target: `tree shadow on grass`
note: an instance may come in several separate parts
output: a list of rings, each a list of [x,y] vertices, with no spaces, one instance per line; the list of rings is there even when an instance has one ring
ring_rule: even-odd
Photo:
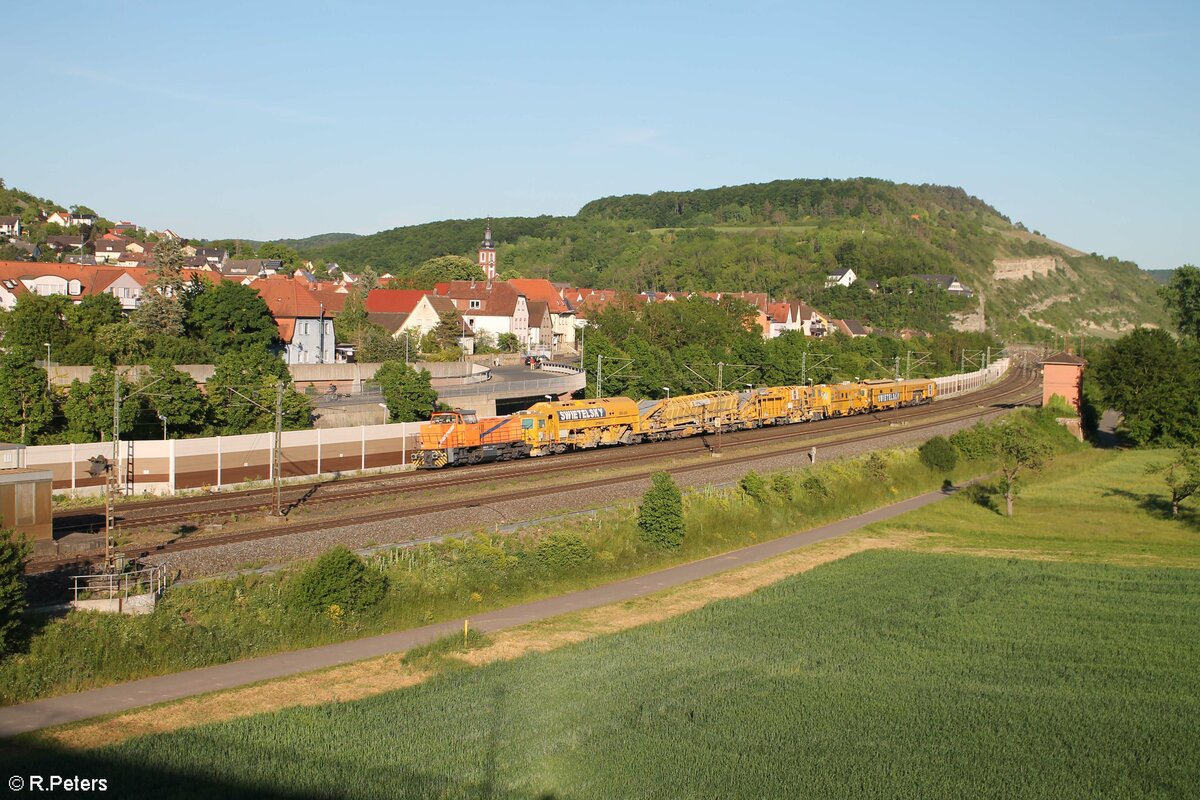
[[[1179,517],[1173,516],[1169,497],[1165,494],[1145,493],[1135,492],[1119,488],[1109,488],[1104,493],[1104,497],[1119,497],[1134,501],[1145,512],[1151,517],[1171,521],[1177,521],[1193,529],[1200,530],[1200,513],[1195,508],[1185,505],[1181,505]]]
[[[996,485],[989,483],[974,483],[963,489],[963,494],[972,502],[1003,517],[1004,511],[1000,503],[1000,491]]]

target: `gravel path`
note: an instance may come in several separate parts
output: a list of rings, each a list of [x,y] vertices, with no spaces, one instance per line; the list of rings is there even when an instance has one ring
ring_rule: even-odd
[[[647,478],[634,478],[605,487],[563,492],[549,487],[545,503],[533,506],[528,499],[505,501],[501,494],[478,505],[453,512],[440,512],[376,523],[357,524],[288,536],[217,546],[146,558],[147,563],[167,562],[186,579],[282,564],[314,556],[340,543],[355,549],[425,540],[432,537],[538,519],[569,510],[614,504],[640,497],[650,485]],[[736,483],[748,470],[777,471],[807,466],[810,461],[806,452],[768,455],[752,463],[724,464],[715,456],[711,468],[677,474],[676,481],[682,488]],[[916,445],[937,434],[947,435],[980,421],[976,419],[952,421],[933,427],[907,431],[901,426],[893,433],[874,440],[817,446],[819,462],[848,458],[876,450]],[[991,419],[1006,412],[997,410],[984,418]]]

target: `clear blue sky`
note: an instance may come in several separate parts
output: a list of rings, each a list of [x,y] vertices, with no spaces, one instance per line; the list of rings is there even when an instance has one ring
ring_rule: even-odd
[[[572,213],[594,197],[803,177],[868,177],[959,185],[1011,217],[1071,245],[1162,269],[1200,260],[1200,3],[820,3],[561,3],[243,3],[99,3],[80,8],[23,2],[5,10],[5,122],[0,131],[0,174],[10,184],[66,204],[84,203],[111,217],[200,237],[281,238],[337,231],[364,233],[443,218]]]

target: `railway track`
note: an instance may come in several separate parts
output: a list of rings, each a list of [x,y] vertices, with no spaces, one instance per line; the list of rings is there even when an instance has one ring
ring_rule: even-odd
[[[1015,404],[1029,398],[1036,379],[1017,373],[988,389],[926,406],[804,424],[763,428],[723,435],[721,465],[748,463],[770,456],[804,452],[816,440],[835,434],[852,433],[837,443],[859,442],[889,434],[899,422],[908,430],[921,430],[985,415],[1006,402]],[[302,490],[309,493],[324,486],[346,487],[346,491],[312,494],[305,503],[350,503],[384,495],[400,495],[493,482],[498,476],[510,480],[578,470],[581,456],[590,468],[599,465],[629,466],[673,456],[699,454],[708,450],[703,437],[560,456],[540,461],[481,466],[462,471],[374,476],[368,480],[315,485]],[[484,501],[487,495],[420,503],[341,518],[269,525],[243,531],[178,539],[150,546],[137,544],[119,548],[118,553],[133,558],[257,540],[473,507],[473,500]],[[560,486],[541,486],[505,491],[505,499],[542,498],[557,491],[573,491],[641,479],[663,468],[659,466]],[[146,516],[130,523],[142,529],[165,524],[192,524],[198,519],[196,510]],[[266,508],[269,491],[255,490],[251,497],[239,497],[243,502],[232,509],[226,496],[220,516],[243,514]],[[96,557],[78,556],[29,563],[29,572],[41,572],[99,561]],[[670,473],[683,474],[712,468],[712,461],[666,467]],[[785,445],[763,452],[765,446],[779,441]],[[301,493],[290,492],[292,503]],[[170,504],[154,501],[157,508]]]

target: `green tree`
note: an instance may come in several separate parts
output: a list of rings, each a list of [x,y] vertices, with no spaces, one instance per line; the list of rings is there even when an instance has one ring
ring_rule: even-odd
[[[1019,490],[1018,477],[1023,470],[1040,471],[1053,452],[1053,447],[1039,431],[1032,426],[1014,421],[1009,421],[997,430],[995,438],[996,453],[1001,462],[1001,490],[1006,500],[1006,513],[1010,518],[1013,514],[1013,502]]]
[[[285,386],[283,401],[283,428],[289,430],[305,429],[311,425],[311,408],[306,398],[290,387],[290,376],[281,359],[263,350],[234,349],[219,357],[216,362],[214,372],[206,385],[210,414],[222,434],[229,435],[274,430],[277,386],[281,383]]]
[[[209,405],[204,395],[197,387],[194,380],[190,375],[174,368],[168,360],[157,360],[151,364],[150,370],[138,387],[150,411],[160,420],[165,419],[168,434],[177,438],[183,434],[202,432],[206,424],[209,410]]]
[[[1092,363],[1091,372],[1107,404],[1121,413],[1123,429],[1136,444],[1191,445],[1200,444],[1200,405],[1196,401],[1200,388],[1200,344],[1181,346],[1164,330],[1143,328],[1134,331],[1109,345]]]
[[[512,333],[506,332],[498,335],[496,346],[500,352],[509,353],[514,353],[519,351],[520,347],[520,342],[517,336]]]
[[[756,503],[761,504],[766,503],[770,498],[769,492],[766,480],[756,471],[749,471],[739,480],[739,488],[742,493]]]
[[[1186,448],[1179,451],[1174,459],[1165,463],[1148,467],[1147,472],[1151,474],[1161,473],[1171,493],[1170,503],[1173,517],[1179,517],[1181,503],[1200,491],[1200,448]]]
[[[216,286],[203,291],[194,298],[188,320],[188,328],[206,342],[216,354],[220,355],[237,350],[265,351],[278,343],[277,328],[266,303],[255,289],[235,282],[223,281]]]
[[[115,368],[105,360],[99,358],[93,365],[92,373],[87,383],[74,379],[69,387],[63,410],[67,423],[67,437],[70,442],[87,443],[110,440],[113,426]],[[133,386],[122,379],[120,388],[121,402],[120,433],[124,435],[132,431],[143,401],[141,396],[128,397]]]
[[[943,436],[936,436],[923,443],[918,449],[919,458],[924,465],[934,472],[949,473],[956,468],[958,457],[958,452],[952,444]]]
[[[419,371],[404,363],[396,361],[385,361],[376,371],[374,379],[380,386],[388,408],[390,422],[406,422],[428,420],[437,403],[437,392],[432,388],[429,372],[423,369]]]
[[[71,303],[67,297],[60,295],[43,296],[35,293],[27,293],[19,296],[15,306],[7,317],[4,343],[5,347],[23,347],[32,352],[45,352],[45,343],[50,343],[53,353],[62,353],[70,341],[71,336],[67,328],[66,312]]]
[[[295,578],[289,588],[291,597],[295,605],[313,612],[327,612],[332,604],[347,610],[363,610],[379,602],[385,594],[387,583],[385,575],[367,564],[356,554],[344,546],[339,545],[326,552]]]
[[[370,325],[365,305],[365,295],[355,287],[347,294],[342,312],[334,318],[335,335],[338,341],[353,343],[357,346],[361,346],[363,333]]]
[[[292,248],[277,242],[266,242],[259,246],[257,254],[258,259],[276,259],[282,261],[285,268],[289,271],[296,269],[301,260],[297,252]]]
[[[65,310],[65,318],[70,338],[69,344],[60,351],[55,351],[52,355],[59,363],[77,365],[92,363],[98,355],[109,354],[100,341],[100,331],[108,326],[123,323],[121,303],[115,296],[109,293],[85,296],[80,303],[67,306]]]
[[[183,336],[186,313],[183,292],[185,282],[183,276],[184,255],[179,240],[167,239],[157,245],[154,252],[155,275],[142,294],[138,307],[130,317],[132,323],[148,336],[158,334],[173,337]]]
[[[665,472],[659,472],[652,475],[650,487],[644,495],[639,509],[637,525],[642,540],[653,547],[664,549],[678,547],[682,542],[685,531],[681,493],[669,474]]]
[[[453,311],[446,311],[439,314],[439,322],[429,333],[427,337],[432,347],[431,352],[435,350],[444,350],[456,346],[460,337],[464,334],[464,325],[457,313]]]
[[[11,529],[0,529],[0,656],[6,655],[12,649],[13,635],[21,624],[21,618],[27,606],[24,582],[25,560],[29,551],[28,543]]]
[[[485,279],[482,269],[474,262],[466,257],[454,255],[448,255],[430,258],[417,267],[410,280],[414,288],[431,289],[436,283],[454,280],[474,280],[481,281]]]
[[[49,427],[53,417],[53,407],[50,399],[46,371],[37,365],[32,352],[25,348],[11,347],[0,358],[0,438],[25,444],[30,444]]]
[[[1195,340],[1200,340],[1200,268],[1190,265],[1185,265],[1175,270],[1168,284],[1160,288],[1160,294],[1172,317],[1181,336],[1190,337]]]

